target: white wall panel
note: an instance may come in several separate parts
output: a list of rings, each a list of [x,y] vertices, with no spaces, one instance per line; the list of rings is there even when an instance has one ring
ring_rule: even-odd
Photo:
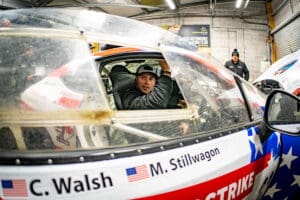
[[[277,0],[273,0],[272,4],[274,12],[273,14],[274,16],[276,26],[274,30],[272,30],[276,44],[277,50],[277,58],[279,59],[286,55],[291,53],[299,49],[300,49],[300,19],[299,15],[300,9],[300,0],[283,0],[281,1]]]
[[[238,49],[240,53],[240,58],[245,61],[250,71],[250,80],[257,78],[261,71],[260,63],[266,58],[269,59],[269,48],[266,41],[268,30],[268,24],[265,5],[263,2],[253,2],[252,5],[250,0],[248,7],[255,7],[258,14],[254,16],[240,18],[239,16],[228,17],[204,16],[187,17],[181,16],[176,17],[176,19],[172,18],[145,20],[144,21],[148,23],[160,26],[163,25],[179,25],[206,24],[210,25],[211,45],[210,52],[208,52],[220,62],[223,65],[225,61],[231,58],[231,53],[234,48]],[[224,7],[228,6],[228,2],[224,4],[218,4],[215,11],[221,13]],[[193,8],[192,12],[197,13],[201,13],[205,7],[207,14],[207,5],[205,6],[200,6],[198,10]],[[233,15],[234,11],[225,13]]]
[[[292,22],[279,31],[275,33],[275,35],[274,37],[277,44],[278,56],[280,58],[286,55],[296,51],[299,49],[300,49],[300,17],[299,17]]]
[[[292,0],[292,5],[293,13],[295,13],[295,11],[299,11],[300,9],[300,0]]]
[[[232,52],[231,51],[228,47],[228,28],[213,28],[212,31],[213,38],[211,42],[211,46],[212,50],[211,53],[223,66],[224,62],[228,59],[228,55]]]
[[[291,6],[290,1],[286,1],[286,4],[285,2],[281,8],[280,6],[276,13],[274,9],[273,9],[275,13],[274,14],[275,22],[276,26],[280,25],[283,21],[291,17],[293,13],[291,11]]]

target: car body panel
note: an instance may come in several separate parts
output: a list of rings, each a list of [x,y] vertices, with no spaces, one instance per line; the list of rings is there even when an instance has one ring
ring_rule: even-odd
[[[283,89],[295,95],[299,95],[300,93],[300,81],[298,75],[300,72],[300,50],[297,51],[286,56],[280,59],[273,64],[265,71],[254,81],[253,82],[254,84],[264,80],[274,80],[278,82],[282,88]]]
[[[181,199],[186,196],[190,199],[198,198],[205,199],[221,198],[221,196],[230,198],[241,199],[246,198],[251,199],[258,194],[262,194],[264,187],[267,183],[265,180],[269,178],[269,171],[274,171],[278,163],[278,157],[280,153],[280,146],[278,134],[273,134],[263,145],[259,142],[257,130],[250,128],[249,129],[212,140],[171,150],[164,151],[133,157],[114,159],[93,163],[51,166],[17,166],[19,174],[16,177],[15,170],[9,166],[5,167],[1,166],[1,173],[5,175],[6,179],[20,179],[24,180],[28,186],[28,198],[33,199],[58,199],[62,197],[65,199],[80,199],[84,198],[97,199],[101,198],[118,199]],[[159,183],[159,189],[155,186]],[[138,192],[135,187],[139,188]]]
[[[270,188],[264,196],[263,200],[280,199],[297,199],[299,196],[299,178],[300,170],[299,172],[300,152],[298,146],[299,146],[300,138],[294,136],[283,134],[281,139],[283,148],[282,153],[282,161],[270,185]]]

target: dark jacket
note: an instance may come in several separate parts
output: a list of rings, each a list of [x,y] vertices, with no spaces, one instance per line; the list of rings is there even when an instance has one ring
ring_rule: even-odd
[[[167,106],[171,97],[172,92],[173,88],[172,81],[170,77],[162,75],[158,80],[158,82],[155,86],[153,90],[148,94],[145,94],[135,87],[130,89],[126,91],[122,97],[124,108],[125,109],[160,109],[167,108]]]
[[[224,66],[230,70],[237,74],[241,77],[248,81],[249,79],[249,71],[246,65],[243,61],[239,60],[238,63],[235,64],[231,61],[233,60],[230,60],[226,62]]]

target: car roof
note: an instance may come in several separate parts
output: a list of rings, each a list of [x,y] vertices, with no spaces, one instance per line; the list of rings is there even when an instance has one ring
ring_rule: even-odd
[[[40,8],[36,9],[33,8],[29,9],[19,9],[6,11],[2,11],[0,15],[0,19],[6,18],[10,20],[11,24],[11,27],[18,28],[36,28],[53,29],[75,31],[80,32],[83,36],[96,39],[99,38],[103,40],[119,42],[121,46],[133,46],[158,49],[160,45],[171,45],[196,51],[197,49],[193,42],[190,41],[171,32],[150,24],[135,20],[123,17],[108,14],[101,12],[97,12],[84,9],[78,9]]]

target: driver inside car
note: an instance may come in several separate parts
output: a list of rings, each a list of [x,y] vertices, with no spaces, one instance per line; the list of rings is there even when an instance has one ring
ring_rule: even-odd
[[[159,63],[161,66],[161,75],[159,76],[159,70],[147,64],[143,64],[139,66],[136,72],[135,85],[131,88],[130,88],[123,94],[122,99],[124,105],[124,109],[156,109],[173,108],[176,104],[179,108],[185,106],[184,101],[174,98],[173,93],[173,82],[171,78],[171,69],[165,61],[160,61]]]

